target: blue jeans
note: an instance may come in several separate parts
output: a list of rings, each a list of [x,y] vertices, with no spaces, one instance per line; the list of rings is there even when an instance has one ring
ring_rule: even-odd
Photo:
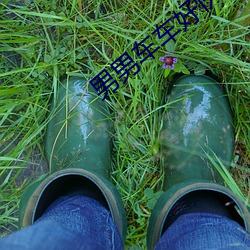
[[[123,244],[117,228],[114,223],[109,211],[98,202],[92,198],[81,196],[74,196],[70,197],[61,197],[53,203],[39,219],[32,225],[15,233],[0,239],[0,249],[3,250],[76,250],[100,250],[106,250],[111,249],[116,250],[123,249]]]
[[[181,216],[167,229],[159,241],[155,249],[156,250],[163,250],[167,249],[172,250],[193,250],[216,249],[231,250],[235,249],[240,250],[250,250],[250,234],[245,231],[237,222],[231,220],[226,217],[221,216],[213,214],[199,213],[189,213]]]
[[[0,239],[0,249],[7,250],[53,250],[79,250],[83,249],[100,250],[107,250],[111,249],[118,250],[123,249],[123,244],[117,228],[116,228],[109,211],[98,202],[91,198],[80,196],[74,196],[72,197],[61,197],[51,205],[43,215],[34,224],[29,227],[7,236]],[[225,217],[209,214],[201,213],[185,214],[178,218],[168,229],[163,235],[156,246],[156,250],[168,249],[172,250],[217,249],[233,249],[242,250],[250,249],[250,235],[237,223]]]

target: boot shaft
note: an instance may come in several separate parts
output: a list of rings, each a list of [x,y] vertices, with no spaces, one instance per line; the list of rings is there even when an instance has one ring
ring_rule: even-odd
[[[221,88],[213,79],[203,76],[186,76],[177,80],[173,86],[168,100],[169,106],[166,112],[163,116],[163,127],[160,135],[161,151],[161,164],[165,169],[166,175],[164,185],[165,190],[177,183],[191,179],[199,179],[211,181],[223,184],[223,180],[219,174],[214,168],[206,154],[212,156],[214,152],[221,161],[229,168],[232,158],[234,145],[234,136],[232,114],[227,98]]]

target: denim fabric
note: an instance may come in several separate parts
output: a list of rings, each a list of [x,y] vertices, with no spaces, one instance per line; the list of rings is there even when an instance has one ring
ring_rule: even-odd
[[[155,250],[197,250],[218,249],[229,250],[233,249],[242,250],[250,250],[250,234],[245,231],[237,222],[231,220],[226,217],[213,214],[201,213],[190,213],[181,216],[167,229],[160,239],[156,246]]]
[[[0,249],[7,250],[58,250],[106,250],[118,250],[123,249],[123,244],[118,230],[114,223],[109,211],[98,202],[92,198],[81,196],[75,196],[71,197],[61,197],[52,204],[43,215],[31,226],[15,233],[0,239]]]
[[[75,196],[73,197],[61,197],[50,206],[41,218],[29,227],[0,239],[0,249],[7,250],[91,250],[110,250],[108,249],[118,250],[123,249],[123,244],[121,238],[109,212],[98,202],[92,198],[81,196]],[[183,215],[176,220],[163,235],[156,246],[156,250],[196,250],[217,249],[232,250],[230,249],[245,250],[250,249],[250,235],[237,223],[225,217],[210,214],[200,213],[192,213]]]

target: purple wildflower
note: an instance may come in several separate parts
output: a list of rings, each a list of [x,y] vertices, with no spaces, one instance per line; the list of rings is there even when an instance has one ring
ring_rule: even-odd
[[[164,62],[163,66],[161,67],[165,69],[169,67],[171,71],[172,70],[174,69],[174,64],[178,61],[177,58],[170,56],[167,52],[165,56],[166,57],[161,57],[160,56],[159,61]]]

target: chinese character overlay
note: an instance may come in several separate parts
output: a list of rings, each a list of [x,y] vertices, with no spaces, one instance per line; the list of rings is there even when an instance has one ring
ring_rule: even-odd
[[[186,22],[185,16],[180,12],[176,13],[177,12],[173,11],[174,17],[171,19],[175,19],[176,18],[179,24],[184,25],[185,25],[185,33],[187,30],[187,25],[191,25],[191,23],[190,22]],[[181,19],[182,17],[183,23],[179,18],[179,16],[181,16]]]
[[[134,48],[130,51],[136,50],[137,57],[138,56],[140,56],[145,53],[149,54],[144,58],[144,59],[140,61],[141,65],[148,57],[152,57],[154,60],[155,58],[153,54],[161,47],[158,46],[154,51],[150,51],[149,49],[153,44],[152,42],[151,44],[147,46],[143,43],[150,37],[148,35],[146,38],[142,40],[139,44],[136,41],[135,44]],[[139,48],[140,46],[144,48],[141,52],[139,49]]]
[[[169,19],[160,26],[156,25],[156,29],[151,33],[153,34],[157,33],[159,39],[161,39],[165,36],[168,35],[169,37],[166,41],[161,44],[161,46],[164,46],[168,41],[173,40],[175,43],[176,41],[174,37],[181,31],[180,29],[176,32],[173,34],[170,33],[171,30],[175,28],[174,27],[173,25],[172,27],[168,29],[164,26],[167,24],[168,24],[171,19],[170,17]],[[164,32],[162,33],[162,35],[160,31]]]
[[[168,35],[167,39],[160,45],[163,46],[171,40],[176,42],[175,36],[181,31],[181,29],[177,30],[174,34],[174,25],[171,27],[166,27],[167,25],[171,26],[170,21],[176,19],[180,25],[185,25],[185,33],[187,30],[187,26],[192,24],[186,20],[187,16],[191,14],[196,20],[194,23],[195,24],[199,23],[199,19],[194,12],[197,8],[199,3],[208,13],[212,8],[212,0],[209,0],[210,5],[208,10],[205,4],[204,5],[205,0],[193,0],[192,3],[196,3],[196,6],[192,7],[191,6],[191,0],[186,0],[183,4],[178,7],[181,9],[185,6],[187,9],[187,14],[182,14],[183,10],[177,13],[173,10],[173,16],[159,26],[157,23],[156,28],[152,33],[152,35],[157,34],[159,40]],[[134,62],[127,52],[125,52],[111,64],[111,68],[118,74],[120,79],[124,76],[126,77],[123,83],[124,85],[128,80],[129,74],[132,69],[136,67],[136,72],[132,74],[135,75],[140,72],[140,68],[138,64]],[[96,91],[99,91],[98,96],[104,92],[105,92],[103,100],[105,99],[108,93],[108,88],[115,83],[117,87],[111,92],[115,92],[119,88],[119,84],[112,77],[107,71],[108,70],[104,69],[96,76],[89,83],[94,87]],[[137,56],[146,55],[140,62],[141,64],[150,57],[155,59],[154,53],[161,47],[159,46],[152,51],[150,49],[154,44],[147,41],[150,37],[148,36],[139,43],[135,42],[135,46],[130,50],[136,52]],[[177,59],[167,55],[158,59],[164,63],[163,68],[168,68],[173,69]],[[144,42],[151,43],[148,45],[144,44]],[[110,81],[112,82],[107,85],[106,84]]]
[[[115,82],[116,84],[116,88],[111,92],[115,92],[119,87],[119,85],[116,80],[112,81],[107,87],[105,84],[114,78],[110,75],[106,69],[104,69],[90,81],[90,83],[95,89],[97,91],[101,90],[102,91],[98,93],[98,96],[102,94],[105,90],[104,98],[102,99],[103,101],[106,97],[108,92],[108,88],[114,84]]]
[[[135,67],[137,68],[137,71],[132,75],[136,75],[140,70],[140,68],[136,62],[135,64],[132,58],[131,58],[127,52],[125,52],[117,59],[111,64],[111,68],[119,75],[121,72],[126,71],[120,75],[119,78],[119,79],[124,76],[126,75],[126,79],[124,80],[123,84],[127,82],[129,75],[129,71]],[[134,64],[127,69],[128,66],[132,64],[130,63]]]

